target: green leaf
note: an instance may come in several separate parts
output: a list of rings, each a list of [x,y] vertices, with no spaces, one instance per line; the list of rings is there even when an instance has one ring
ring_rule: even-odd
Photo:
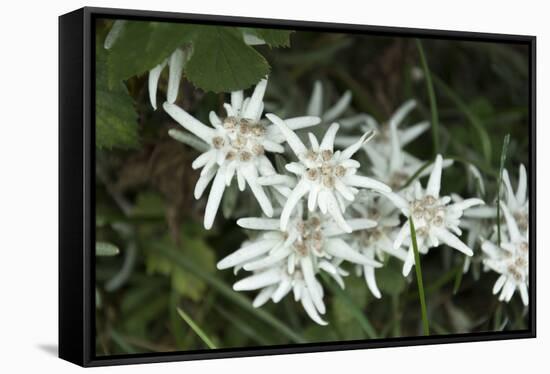
[[[290,47],[290,34],[294,31],[288,30],[268,29],[258,28],[256,29],[248,29],[246,30],[262,39],[271,47]]]
[[[510,138],[510,134],[507,134],[504,138],[503,143],[500,160],[499,176],[498,178],[496,203],[497,205],[497,241],[499,247],[501,244],[501,216],[500,197],[502,181],[502,177],[507,155]]]
[[[108,65],[109,85],[113,86],[120,81],[143,73],[151,69],[161,63],[173,53],[177,48],[182,47],[189,43],[193,39],[196,30],[196,26],[192,25],[172,23],[139,21],[128,21],[124,26],[118,38],[108,53]]]
[[[221,92],[226,92],[248,88],[258,82],[269,73],[269,65],[262,55],[252,48],[244,43],[241,32],[234,28],[204,26],[197,29],[197,33],[193,45],[193,54],[185,67],[185,71],[189,80],[198,87],[206,91]]]
[[[105,52],[102,46],[98,43],[96,49],[96,147],[109,149],[116,147],[125,149],[137,147],[139,143],[138,138],[137,113],[134,106],[134,102],[123,82],[119,81],[109,87],[107,74],[106,59]]]
[[[118,247],[110,243],[104,242],[96,242],[96,256],[114,256],[118,254],[120,252]]]

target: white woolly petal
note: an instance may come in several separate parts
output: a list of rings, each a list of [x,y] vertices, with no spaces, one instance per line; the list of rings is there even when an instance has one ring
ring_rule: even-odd
[[[274,291],[276,289],[275,286],[273,286],[262,289],[254,299],[252,304],[254,308],[258,308],[265,304],[271,298]]]
[[[292,191],[289,196],[281,214],[281,218],[280,225],[281,230],[285,231],[287,226],[291,215],[294,209],[300,200],[309,190],[309,186],[307,182],[303,180],[301,180]]]
[[[248,271],[253,271],[261,269],[270,267],[276,264],[287,257],[291,253],[293,249],[289,247],[277,248],[273,253],[272,253],[265,257],[258,260],[247,263],[242,267]]]
[[[237,225],[243,228],[247,229],[258,230],[275,231],[279,229],[279,219],[261,218],[241,218],[237,220]]]
[[[391,192],[391,188],[385,184],[376,180],[364,176],[354,175],[348,175],[342,178],[342,179],[346,184],[358,187],[366,188],[388,193]]]
[[[244,177],[250,188],[252,192],[259,204],[263,212],[269,217],[273,216],[273,208],[271,202],[268,197],[261,185],[258,184],[257,180],[257,170],[252,166],[246,167],[242,170]]]
[[[313,185],[310,190],[308,197],[308,210],[311,212],[315,211],[316,205],[317,207],[317,202],[320,189],[320,185]]]
[[[522,303],[525,305],[523,306],[528,306],[529,304],[529,299],[527,285],[524,283],[523,283],[519,285],[520,297],[521,295]]]
[[[318,80],[314,82],[314,85],[310,100],[308,104],[307,110],[307,114],[313,116],[319,116],[322,114],[322,110],[323,92],[322,83]]]
[[[426,189],[426,194],[438,198],[440,190],[441,185],[442,163],[442,157],[438,154],[436,157],[433,169],[430,175]]]
[[[293,162],[292,162],[285,165],[285,168],[292,173],[293,173],[297,175],[301,175],[305,173],[306,169],[301,163]]]
[[[398,127],[409,112],[414,109],[416,105],[416,101],[411,99],[402,104],[395,112],[392,116],[389,121],[390,127],[395,126],[393,127]]]
[[[448,207],[451,209],[457,211],[463,211],[477,205],[481,205],[485,204],[484,201],[478,198],[470,198],[456,203]]]
[[[149,98],[152,106],[156,111],[157,107],[156,96],[157,94],[158,84],[160,77],[162,71],[166,63],[166,62],[158,65],[149,71],[148,80],[148,84]]]
[[[276,125],[285,138],[290,147],[296,155],[296,156],[300,156],[306,152],[307,150],[305,146],[299,138],[285,123],[282,119],[273,114],[270,113],[265,116]]]
[[[320,118],[316,116],[299,116],[301,117],[296,117],[285,119],[285,122],[288,127],[292,130],[296,130],[305,128],[317,125],[321,122]]]
[[[185,58],[184,52],[180,49],[176,49],[170,57],[169,66],[169,75],[167,93],[167,100],[171,105],[176,101],[178,94],[181,79],[182,75]]]
[[[274,175],[270,175],[257,178],[257,182],[261,185],[264,186],[285,185],[291,187],[295,186],[296,182],[295,178],[293,178],[287,175],[275,174]]]
[[[325,314],[325,307],[321,295],[317,289],[317,281],[314,274],[313,265],[309,256],[300,259],[300,264],[306,285],[310,293],[313,302],[316,308],[321,314]]]
[[[282,153],[284,152],[284,148],[282,145],[268,139],[264,139],[262,142],[262,145],[266,151],[276,153]]]
[[[212,180],[216,174],[216,169],[215,171],[212,167],[206,174],[199,177],[195,186],[194,191],[194,196],[197,200],[201,198],[205,190],[208,185]]]
[[[215,155],[216,151],[212,149],[206,152],[205,152],[200,155],[194,160],[193,161],[191,165],[194,170],[204,167],[208,162],[209,161],[215,158]]]
[[[401,148],[408,144],[419,136],[424,132],[430,127],[430,123],[428,121],[424,121],[409,127],[405,129],[400,133],[399,137]]]
[[[319,147],[320,151],[327,150],[331,150],[332,152],[334,145],[334,140],[337,132],[339,128],[339,124],[337,123],[332,123],[325,133]]]
[[[210,144],[211,140],[215,133],[215,132],[212,128],[208,127],[190,115],[185,111],[174,104],[166,103],[166,101],[163,105],[164,110],[175,120],[186,129],[192,133],[205,141]]]
[[[244,263],[250,260],[260,256],[266,253],[272,249],[281,242],[279,240],[259,240],[254,242],[239,249],[218,262],[217,267],[219,270],[230,268]]]
[[[209,116],[210,123],[211,123],[213,127],[222,126],[223,124],[221,120],[217,114],[213,111],[210,111]]]
[[[239,111],[240,113],[243,103],[243,92],[244,91],[240,90],[239,91],[235,91],[231,92],[231,106],[235,111]]]
[[[506,222],[511,241],[516,242],[521,240],[521,235],[517,224],[516,221],[509,211],[507,206],[501,201],[500,203],[501,209],[504,215]]]
[[[506,192],[507,200],[509,206],[512,210],[516,210],[518,207],[518,203],[515,197],[515,195],[512,187],[511,184],[509,176],[508,171],[505,169],[502,174],[502,179],[504,183],[506,188]]]
[[[375,267],[381,267],[380,263],[374,260],[368,258],[361,254],[356,250],[349,246],[346,242],[341,239],[337,238],[332,238],[329,240],[327,240],[326,246],[326,252],[332,256],[336,258],[342,259],[354,263]]]
[[[321,318],[318,313],[313,303],[309,294],[306,289],[302,289],[300,293],[301,295],[300,300],[304,309],[310,318],[315,322],[320,325],[324,326],[328,324],[328,323]]]
[[[329,123],[335,120],[342,115],[344,111],[348,108],[352,98],[352,95],[350,91],[346,91],[341,97],[336,104],[325,112],[322,117],[325,123]]]
[[[381,298],[381,294],[377,286],[375,276],[375,272],[374,268],[368,266],[364,266],[363,268],[365,280],[368,286],[374,297],[379,299]]]
[[[344,218],[340,207],[334,195],[331,191],[327,191],[324,195],[326,199],[327,205],[327,211],[332,217],[335,221],[338,226],[344,231],[348,233],[352,233],[352,229],[349,225]]]
[[[209,195],[205,211],[204,222],[204,227],[207,229],[211,229],[222,197],[226,186],[225,183],[225,170],[222,168],[217,170]]]
[[[527,175],[525,166],[521,163],[519,170],[519,176],[518,187],[516,195],[516,199],[518,203],[519,206],[522,206],[527,200]]]
[[[358,141],[354,143],[349,146],[343,151],[341,155],[341,159],[344,160],[348,159],[354,155],[358,150],[374,136],[374,132],[370,131],[371,132],[364,133]]]
[[[506,280],[506,276],[505,275],[501,275],[496,281],[492,290],[493,294],[495,294],[496,295],[502,288]]]
[[[411,270],[413,265],[415,264],[414,253],[412,245],[411,245],[408,250],[406,259],[403,266],[402,272],[403,276],[408,276]]]
[[[258,273],[243,279],[237,282],[233,286],[234,291],[248,291],[257,289],[261,288],[275,284],[279,282],[281,278],[281,273],[279,269],[271,269],[264,272]]]
[[[308,137],[310,142],[311,148],[314,152],[318,152],[319,150],[319,143],[317,139],[314,134],[310,132],[309,134],[308,132]]]
[[[272,296],[272,302],[277,303],[291,291],[292,287],[292,283],[289,278],[283,278],[278,287],[275,291]]]
[[[436,227],[432,227],[430,231],[439,239],[444,243],[451,247],[456,249],[468,256],[473,256],[473,251],[457,237],[448,231],[448,230]]]
[[[366,218],[358,218],[354,219],[350,219],[346,220],[346,222],[350,228],[354,231],[369,229],[377,226],[377,222]],[[323,235],[326,237],[341,235],[346,233],[339,226],[334,223],[328,223],[323,229]]]
[[[263,103],[263,98],[266,90],[267,84],[267,79],[262,79],[256,86],[253,93],[247,106],[244,110],[242,117],[246,118],[253,119],[257,117],[257,113],[261,110],[261,107]]]

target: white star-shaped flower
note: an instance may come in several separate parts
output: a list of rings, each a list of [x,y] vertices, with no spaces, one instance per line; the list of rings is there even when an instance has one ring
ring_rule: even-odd
[[[281,144],[285,140],[275,125],[266,125],[260,121],[263,110],[263,98],[268,81],[264,79],[255,88],[251,97],[243,99],[243,91],[238,91],[231,93],[231,104],[223,104],[228,116],[222,120],[214,112],[210,112],[210,120],[212,127],[207,126],[174,104],[164,103],[163,107],[168,114],[187,130],[195,135],[207,144],[208,149],[193,161],[192,165],[193,169],[202,168],[200,177],[196,184],[194,194],[196,199],[200,198],[208,185],[213,180],[205,211],[204,226],[209,230],[212,226],[225,188],[229,185],[236,174],[239,189],[243,192],[247,184],[250,188],[263,212],[268,216],[272,216],[273,210],[271,203],[264,190],[257,180],[259,176],[274,175],[275,170],[264,152],[283,152],[284,148]],[[305,116],[286,120],[287,125],[295,129],[316,125],[321,121],[318,117]]]
[[[438,247],[442,242],[468,256],[472,256],[474,251],[458,238],[463,233],[459,227],[461,218],[465,210],[474,206],[484,204],[483,199],[473,198],[450,204],[452,199],[448,196],[440,197],[441,178],[443,162],[441,155],[437,156],[425,190],[421,186],[420,182],[416,181],[411,188],[404,192],[402,196],[391,193],[386,195],[400,208],[402,213],[408,218],[412,217],[414,222],[419,253],[426,254],[431,247]],[[414,255],[410,233],[409,221],[407,220],[403,225],[394,242],[394,249],[401,247],[404,244],[409,246],[408,255],[403,267],[403,275],[408,275],[414,263]]]
[[[271,218],[242,218],[237,221],[238,225],[247,229],[263,231],[258,237],[251,241],[245,242],[241,248],[223,259],[217,265],[218,269],[236,268],[254,272],[254,274],[235,283],[234,289],[238,291],[264,289],[258,296],[262,301],[268,294],[276,303],[293,288],[306,288],[305,299],[300,299],[311,318],[318,323],[323,324],[317,313],[324,314],[323,293],[322,287],[316,277],[317,272],[323,271],[335,279],[340,286],[344,287],[342,276],[348,274],[338,267],[342,260],[372,268],[382,266],[376,260],[367,257],[348,245],[344,239],[346,235],[331,219],[311,213],[308,219],[302,218],[302,208],[297,208],[286,231],[280,229],[279,219]],[[376,222],[363,218],[347,220],[347,224],[355,230],[363,230],[376,226]],[[308,307],[309,299],[314,306],[314,310]],[[254,303],[261,305],[266,301]]]
[[[339,125],[335,122],[329,127],[320,144],[313,134],[309,133],[310,147],[308,149],[288,125],[288,121],[284,121],[272,114],[265,115],[277,126],[285,137],[291,149],[298,158],[298,162],[292,162],[286,165],[286,169],[298,176],[298,181],[289,195],[281,215],[280,226],[282,230],[286,230],[291,214],[296,206],[304,196],[308,195],[307,203],[309,211],[314,212],[318,206],[323,214],[330,214],[341,229],[346,232],[351,232],[352,228],[347,224],[343,216],[347,203],[345,201],[352,202],[360,188],[364,188],[386,192],[392,191],[388,186],[376,180],[363,176],[357,175],[357,169],[361,166],[359,162],[351,158],[364,143],[370,139],[372,132],[363,135],[359,140],[342,151],[333,152],[334,141]],[[278,183],[279,179],[265,180],[268,178],[262,178],[262,184],[271,184]]]
[[[505,203],[501,201],[501,207],[505,218],[507,230],[503,230],[501,243],[500,247],[489,240],[485,240],[482,245],[482,250],[486,257],[483,262],[487,267],[500,275],[493,287],[493,295],[500,292],[499,301],[509,302],[517,289],[519,291],[522,301],[526,307],[529,303],[528,287],[529,285],[529,240],[527,231],[522,233],[516,221]]]
[[[403,122],[405,118],[416,106],[416,101],[411,99],[402,104],[391,116],[387,122],[382,124],[378,123],[372,116],[364,114],[362,117],[365,123],[361,129],[363,133],[370,130],[376,131],[377,137],[368,146],[364,148],[372,162],[375,163],[376,159],[390,159],[392,152],[392,139],[391,135],[392,131],[396,131],[399,144],[399,149],[402,149],[429,128],[430,124],[428,121],[423,121],[403,129],[398,128]],[[355,136],[339,136],[336,142],[338,146],[344,147],[354,143],[358,138]],[[406,163],[413,163],[418,160],[408,153],[403,151],[403,158]]]

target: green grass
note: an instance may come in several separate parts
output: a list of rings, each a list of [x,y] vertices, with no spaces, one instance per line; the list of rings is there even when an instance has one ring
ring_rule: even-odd
[[[204,331],[204,330],[199,327],[191,317],[180,308],[177,308],[177,311],[180,316],[189,326],[197,335],[207,346],[208,348],[212,349],[216,349],[217,347],[216,346]]]

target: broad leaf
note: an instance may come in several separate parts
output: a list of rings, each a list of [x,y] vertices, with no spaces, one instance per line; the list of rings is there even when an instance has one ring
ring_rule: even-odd
[[[270,47],[290,47],[290,34],[293,32],[289,30],[265,29],[254,29],[254,33],[260,38],[264,40]]]
[[[258,82],[269,73],[269,66],[264,57],[251,47],[245,44],[239,30],[234,28],[205,26],[197,29],[197,33],[193,45],[193,53],[185,68],[188,79],[196,86],[206,91],[221,92],[226,92],[248,88]]]
[[[102,46],[99,42],[96,49],[96,147],[110,149],[114,147],[124,148],[124,149],[137,147],[139,143],[138,139],[137,118],[138,116],[134,106],[134,102],[123,82],[121,80],[109,88],[106,67],[106,57]]]
[[[190,25],[171,23],[136,21],[129,21],[125,25],[119,36],[108,53],[109,79],[109,84],[112,85],[121,80],[125,80],[133,76],[139,75],[151,69],[161,63],[173,53],[177,48],[182,47],[189,43],[193,38],[196,27],[194,25]]]

